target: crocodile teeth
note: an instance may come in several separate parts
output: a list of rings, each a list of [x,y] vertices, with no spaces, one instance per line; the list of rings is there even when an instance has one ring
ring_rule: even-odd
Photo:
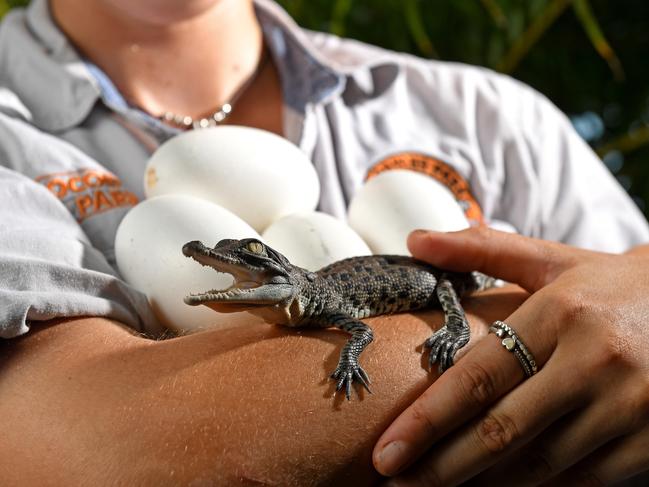
[[[212,290],[200,293],[191,293],[189,297],[198,299],[202,301],[219,300],[224,300],[250,293],[254,289],[258,288],[260,284],[253,281],[243,281],[241,282],[236,282],[229,288],[222,290]]]
[[[224,291],[215,291],[208,293],[206,293],[218,298],[226,298],[231,297],[242,294],[246,291],[238,288],[234,288]]]

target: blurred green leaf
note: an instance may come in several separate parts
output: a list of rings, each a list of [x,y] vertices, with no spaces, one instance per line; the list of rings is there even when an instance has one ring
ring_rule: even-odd
[[[608,42],[603,33],[596,18],[593,14],[590,4],[588,0],[574,0],[573,7],[577,16],[582,24],[591,42],[596,50],[608,64],[615,77],[616,80],[621,81],[625,79],[624,71],[620,61]]]
[[[515,7],[509,12],[509,16],[507,34],[508,39],[510,42],[514,42],[522,36],[525,30],[526,25],[524,8],[520,7]]]
[[[505,40],[501,37],[497,36],[493,36],[489,41],[487,55],[487,66],[495,66],[502,57],[505,51]]]
[[[29,2],[29,0],[0,0],[0,18],[6,14],[11,8],[23,6],[27,5]]]
[[[530,0],[527,2],[528,10],[528,15],[533,18],[540,14],[542,10],[547,6],[548,0]]]
[[[630,153],[648,144],[649,144],[649,125],[642,125],[597,148],[597,153],[602,157],[608,153],[615,150],[624,153]]]
[[[331,32],[339,36],[344,36],[346,31],[345,26],[345,22],[351,6],[352,4],[352,0],[336,0],[332,11],[331,26]]]
[[[419,49],[425,56],[437,58],[440,56],[437,53],[422,21],[422,15],[419,8],[419,0],[404,0],[404,13],[409,32]]]
[[[497,2],[496,0],[481,0],[484,7],[487,12],[488,12],[494,23],[494,24],[500,28],[506,28],[508,23],[507,18],[503,10]]]
[[[498,63],[497,68],[501,71],[507,73],[513,72],[521,61],[543,35],[546,31],[568,6],[572,0],[551,0],[549,4],[536,16],[525,32],[516,38],[510,49]]]

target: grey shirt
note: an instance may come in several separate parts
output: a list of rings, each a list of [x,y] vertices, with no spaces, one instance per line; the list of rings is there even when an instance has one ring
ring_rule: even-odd
[[[649,240],[648,223],[585,143],[576,135],[567,119],[544,97],[521,83],[481,68],[421,59],[300,28],[271,0],[256,0],[256,9],[270,52],[279,70],[284,96],[284,135],[311,157],[322,185],[320,209],[343,219],[350,200],[368,176],[380,171],[403,167],[424,172],[448,185],[473,220],[504,224],[522,234],[597,249],[617,252]],[[134,328],[155,333],[159,328],[144,296],[121,280],[114,262],[114,232],[125,213],[143,198],[143,169],[153,149],[178,132],[128,104],[108,78],[96,67],[82,59],[52,21],[46,0],[33,0],[29,8],[10,11],[0,26],[0,337],[13,337],[27,332],[32,322],[63,316],[102,316],[116,319]]]

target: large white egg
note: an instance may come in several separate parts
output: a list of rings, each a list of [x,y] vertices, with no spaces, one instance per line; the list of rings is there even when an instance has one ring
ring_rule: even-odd
[[[262,237],[266,243],[283,254],[295,265],[313,271],[317,270],[336,261],[346,258],[361,255],[370,255],[371,251],[365,242],[345,223],[327,214],[315,211],[289,215],[276,221],[262,233]]]
[[[382,173],[369,180],[357,193],[350,204],[348,212],[348,223],[364,240],[375,254],[394,254],[409,255],[406,242],[408,234],[414,229],[427,229],[439,231],[452,231],[467,228],[469,223],[462,209],[450,191],[435,179],[420,173],[408,170],[391,170]]]
[[[258,129],[238,126],[223,126],[187,132],[172,138],[160,146],[147,163],[145,183],[145,194],[149,197],[175,193],[186,194],[211,201],[228,209],[247,222],[258,231],[262,231],[274,221],[288,214],[314,210],[319,199],[319,182],[313,165],[303,152],[292,143],[275,134]]]
[[[187,294],[227,288],[233,281],[232,276],[204,267],[182,254],[182,245],[193,240],[199,240],[209,247],[224,238],[260,237],[249,225],[229,211],[211,202],[183,195],[167,195],[146,200],[134,207],[124,218],[117,231],[115,245],[117,263],[121,274],[128,283],[147,295],[154,311],[162,324],[173,330],[187,332],[205,328],[230,326],[250,317],[247,313],[220,314],[204,306],[189,306],[182,300]]]

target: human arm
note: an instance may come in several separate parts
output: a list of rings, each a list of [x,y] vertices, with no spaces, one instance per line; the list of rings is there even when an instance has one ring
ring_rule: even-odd
[[[421,462],[409,470],[394,485],[455,485],[470,478],[479,486],[491,482],[514,482],[518,485],[536,485],[550,480],[554,485],[572,485],[588,481],[593,485],[607,485],[649,469],[649,393],[649,333],[646,325],[649,313],[646,297],[649,290],[649,246],[644,245],[622,255],[586,251],[551,242],[545,242],[481,228],[449,234],[418,233],[411,236],[409,244],[415,256],[458,270],[476,269],[519,284],[533,295],[513,314],[500,316],[516,331],[536,357],[541,372],[525,381],[519,362],[493,337],[487,337],[466,355],[397,419],[378,441],[374,459],[380,471],[392,475],[427,451]],[[394,441],[406,441],[396,449],[404,454],[394,465],[380,458],[382,447]]]
[[[389,422],[432,382],[417,347],[431,334],[431,324],[441,324],[442,316],[437,310],[413,315],[399,315],[369,319],[377,337],[362,358],[373,379],[372,396],[358,388],[350,403],[339,396],[333,399],[334,383],[327,377],[347,336],[333,330],[306,330],[298,332],[257,322],[227,330],[209,331],[163,341],[144,340],[110,321],[92,317],[34,328],[26,337],[0,343],[0,413],[4,440],[0,444],[0,464],[0,477],[23,484],[98,485],[120,483],[131,485],[185,485],[197,479],[216,485],[247,485],[266,482],[287,485],[369,484],[377,478],[371,466],[371,447]],[[477,336],[484,333],[484,324],[514,309],[525,296],[522,292],[492,290],[483,296],[467,298],[465,306]]]

